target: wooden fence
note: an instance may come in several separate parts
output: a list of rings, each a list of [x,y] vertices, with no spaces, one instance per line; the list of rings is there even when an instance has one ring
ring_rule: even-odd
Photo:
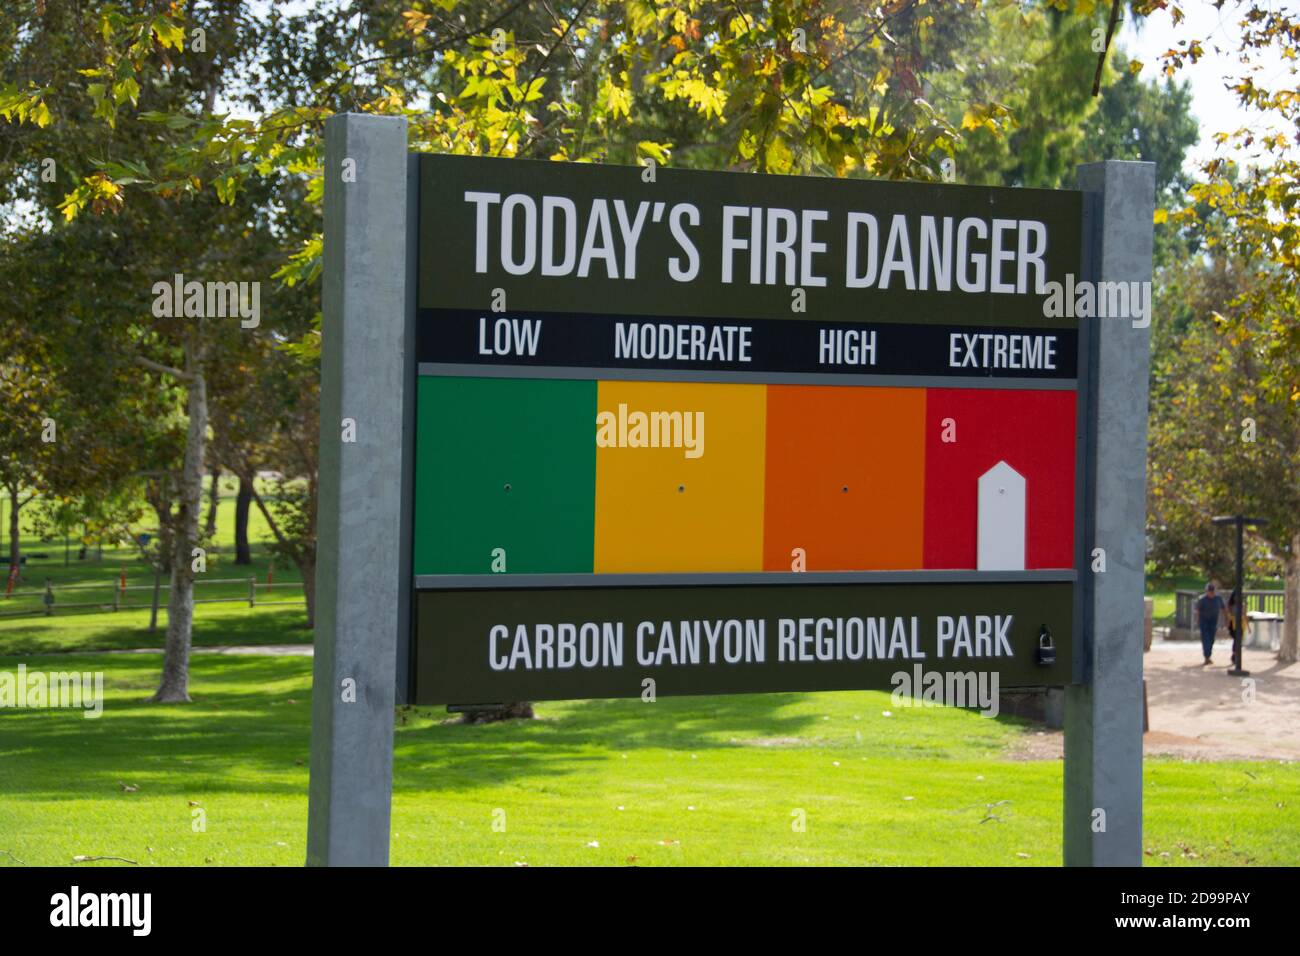
[[[1269,613],[1284,617],[1284,592],[1269,590],[1248,590],[1244,591],[1246,599],[1244,613],[1254,612]],[[1194,607],[1203,592],[1188,590],[1177,590],[1175,594],[1175,627],[1189,629],[1193,627]],[[1220,593],[1226,604],[1230,592],[1226,590]]]
[[[156,585],[122,585],[118,580],[106,583],[92,583],[57,585],[50,584],[43,589],[24,588],[15,590],[8,600],[0,599],[0,618],[27,616],[50,616],[71,611],[75,613],[95,613],[126,610],[149,610],[153,608],[152,594]],[[246,602],[249,607],[277,605],[306,605],[299,582],[288,582],[277,584],[257,581],[254,576],[243,578],[210,579],[195,577],[195,604]],[[199,597],[202,587],[243,585],[239,596]],[[166,611],[170,582],[159,582],[159,611]],[[300,596],[290,599],[267,599],[264,595],[278,588],[282,592],[297,592]],[[150,592],[150,598],[142,603],[129,601],[130,592]],[[12,602],[37,605],[11,609],[4,606]],[[78,592],[71,601],[59,599],[61,594]],[[92,600],[75,600],[83,594]]]

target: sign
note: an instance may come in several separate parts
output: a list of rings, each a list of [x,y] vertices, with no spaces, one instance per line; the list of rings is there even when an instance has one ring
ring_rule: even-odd
[[[326,866],[388,863],[395,703],[488,704],[530,699],[875,688],[982,698],[1005,686],[1063,686],[1064,719],[1063,858],[1067,865],[1139,865],[1142,860],[1142,613],[1150,282],[1155,178],[1152,164],[1110,160],[1078,167],[1078,193],[627,169],[409,154],[405,118],[344,114],[326,121],[325,168],[357,174],[325,177],[316,625],[307,862]],[[1144,315],[1122,315],[1136,297]]]
[[[1050,283],[1071,287],[1082,270],[1081,193],[679,171],[425,155],[418,158],[412,567],[415,623],[409,655],[410,700],[425,705],[627,696],[887,688],[899,671],[996,672],[1003,687],[1077,683],[1075,586],[1078,548],[1080,338],[1078,321],[1045,308]],[[1046,634],[1057,651],[1053,663],[1039,663],[1038,646]]]

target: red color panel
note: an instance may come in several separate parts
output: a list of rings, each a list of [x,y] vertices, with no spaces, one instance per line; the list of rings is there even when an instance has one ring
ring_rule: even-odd
[[[924,566],[928,569],[975,569],[977,560],[977,490],[979,477],[1003,459],[1026,479],[1026,569],[1061,569],[1073,567],[1076,430],[1076,394],[1072,391],[935,388],[928,390],[926,408],[925,539]],[[955,429],[955,441],[944,442],[945,430]]]

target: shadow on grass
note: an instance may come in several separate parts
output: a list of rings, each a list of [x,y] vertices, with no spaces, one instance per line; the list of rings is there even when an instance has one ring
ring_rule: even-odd
[[[417,707],[404,710],[410,725],[399,726],[394,750],[401,789],[461,789],[500,784],[515,778],[566,774],[637,749],[662,749],[684,754],[741,748],[772,757],[772,766],[788,765],[780,753],[792,750],[825,750],[853,758],[912,760],[981,759],[1003,752],[1008,728],[1023,730],[1029,722],[1009,714],[986,720],[955,708],[914,709],[883,719],[883,711],[892,706],[887,692],[841,691],[833,694],[789,693],[662,698],[651,706],[638,700],[594,700],[539,705],[540,720],[469,726],[451,722],[442,708]],[[798,706],[816,700],[817,707]]]
[[[136,792],[152,795],[239,792],[293,794],[306,792],[310,723],[310,659],[295,657],[196,657],[191,660],[191,705],[160,705],[146,702],[158,685],[161,659],[152,655],[83,657],[58,655],[24,661],[29,670],[104,670],[105,701],[102,716],[93,720],[72,709],[21,710],[0,712],[0,792],[39,798],[76,799],[114,795],[128,801]],[[124,791],[121,784],[140,787],[139,791]]]
[[[161,660],[156,655],[53,655],[25,660],[29,670],[104,670],[106,699],[103,717],[91,720],[74,710],[0,711],[0,793],[43,799],[132,798],[135,793],[189,796],[225,793],[303,795],[307,790],[311,705],[311,659],[301,657],[200,655],[191,659],[191,705],[159,705],[146,702],[157,686]],[[989,722],[987,732],[958,711],[928,710],[923,721],[896,712],[894,719],[879,719],[889,695],[846,691],[818,707],[803,706],[819,695],[796,693],[664,698],[651,705],[638,700],[592,700],[539,705],[540,720],[468,726],[453,722],[442,708],[403,708],[396,715],[394,789],[400,792],[471,792],[515,781],[533,789],[639,750],[664,750],[683,755],[747,747],[756,757],[753,773],[781,772],[783,750],[820,748],[852,752],[852,756],[931,760],[973,755],[998,749],[997,723],[1021,723],[1013,717]]]
[[[546,704],[539,705],[541,719],[472,726],[451,722],[399,727],[395,743],[395,760],[404,789],[470,789],[480,786],[496,786],[512,778],[574,773],[590,762],[607,760],[620,752],[646,748],[682,751],[700,751],[734,748],[754,739],[797,741],[818,719],[810,713],[781,713],[786,708],[807,698],[807,694],[759,694],[724,697],[661,698],[651,706],[639,700],[590,700],[564,703],[558,715],[547,715]],[[448,720],[442,708],[414,707],[408,713],[438,721]]]
[[[26,660],[28,670],[105,670],[104,716],[88,720],[81,712],[65,709],[7,711],[0,716],[0,792],[37,798],[96,797],[227,792],[306,793],[310,732],[310,658],[197,656],[191,660],[191,705],[159,705],[146,702],[158,684],[160,659],[152,655],[104,657],[61,655]],[[520,778],[544,778],[581,772],[583,767],[637,747],[689,751],[740,746],[732,737],[797,738],[817,720],[812,714],[779,713],[806,694],[767,694],[740,697],[660,699],[651,715],[641,701],[587,701],[562,704],[539,720],[480,726],[440,723],[448,718],[441,708],[403,711],[413,723],[403,727],[399,713],[395,745],[395,787],[400,790],[469,791]],[[124,791],[121,785],[140,786],[140,791]]]

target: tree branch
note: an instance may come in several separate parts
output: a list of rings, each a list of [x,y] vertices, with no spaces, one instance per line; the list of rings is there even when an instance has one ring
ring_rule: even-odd
[[[255,481],[250,478],[249,483],[252,497],[267,522],[268,526],[281,546],[286,548],[290,547],[290,543],[277,525],[256,487]]]
[[[150,370],[171,376],[181,381],[190,381],[191,375],[178,369],[155,362],[142,356],[137,355],[133,357],[134,363]]]
[[[1097,97],[1100,92],[1101,83],[1104,66],[1115,30],[1120,16],[1122,0],[1113,0],[1107,27],[1103,49],[1099,54],[1091,93],[1093,97]]]
[[[377,62],[404,59],[437,52],[454,43],[489,32],[526,4],[530,0],[516,0],[506,10],[490,21],[475,30],[465,31],[445,37],[423,48],[387,54],[378,55],[357,61],[341,71],[324,96],[317,98],[317,105],[327,107],[345,78],[361,67]]]
[[[583,0],[581,5],[565,28],[547,50],[541,61],[533,70],[526,83],[522,86],[523,98],[515,107],[513,114],[513,119],[518,121],[526,106],[529,90],[547,64],[558,47],[566,42],[569,33],[574,25],[580,21],[592,0]],[[509,140],[508,131],[494,155],[499,158]]]

